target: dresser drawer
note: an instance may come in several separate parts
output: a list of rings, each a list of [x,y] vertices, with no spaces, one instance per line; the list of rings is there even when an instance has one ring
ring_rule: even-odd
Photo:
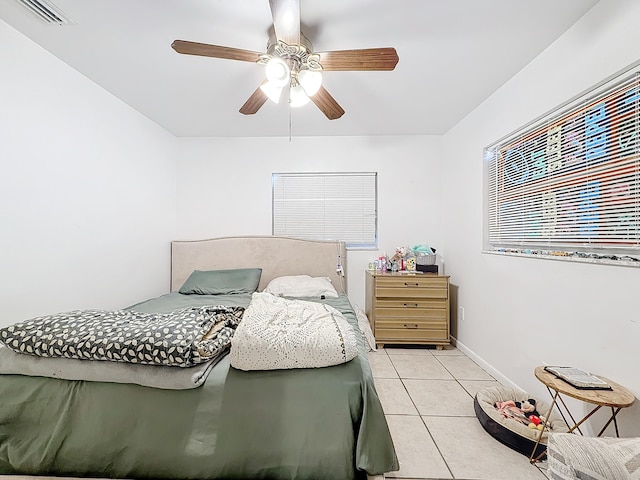
[[[447,281],[437,277],[412,277],[400,277],[378,278],[376,282],[375,295],[378,298],[440,298],[444,299],[448,298],[448,286]]]
[[[408,308],[404,307],[394,308],[376,308],[375,312],[375,316],[377,324],[380,320],[393,319],[414,318],[430,319],[428,318],[444,319],[446,311],[444,306],[441,308]]]
[[[441,309],[446,308],[448,304],[446,300],[437,298],[432,299],[428,298],[425,299],[421,298],[405,298],[401,299],[387,298],[381,298],[376,301],[376,308],[413,309]]]
[[[447,324],[442,318],[415,318],[413,319],[382,319],[376,323],[376,330],[401,329],[428,330],[445,328]]]
[[[425,328],[410,328],[406,327],[394,328],[384,328],[376,329],[376,339],[383,339],[384,342],[389,343],[393,343],[396,341],[404,343],[409,342],[421,343],[438,342],[449,342],[448,329],[442,326],[438,328],[429,329]]]

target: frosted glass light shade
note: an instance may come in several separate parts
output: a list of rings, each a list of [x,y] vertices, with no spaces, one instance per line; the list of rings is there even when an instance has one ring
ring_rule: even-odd
[[[266,66],[266,76],[270,83],[278,87],[283,87],[289,82],[290,78],[290,70],[288,65],[280,58],[275,57],[270,59]]]
[[[307,96],[312,96],[317,93],[322,83],[322,75],[319,71],[307,70],[301,70],[298,74],[298,80],[300,84],[303,88]]]
[[[260,86],[260,89],[266,94],[269,99],[275,103],[279,103],[283,89],[283,87],[274,85],[272,81],[269,81]]]
[[[300,107],[306,105],[310,100],[306,93],[301,85],[295,85],[290,88],[289,99],[289,103],[291,107]]]

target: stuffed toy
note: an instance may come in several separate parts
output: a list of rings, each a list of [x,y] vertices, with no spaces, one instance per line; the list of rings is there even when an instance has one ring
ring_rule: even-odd
[[[540,416],[536,409],[535,404],[536,403],[534,399],[529,399],[521,402],[517,401],[508,400],[503,402],[496,402],[495,407],[499,409],[509,407],[518,409],[522,413],[526,415],[535,415]]]
[[[502,402],[496,402],[495,407],[497,409],[506,417],[518,420],[531,428],[542,430],[545,424],[545,417],[539,414],[535,407],[536,403],[534,399],[529,399],[521,402],[509,400]]]
[[[521,402],[514,402],[515,406],[521,410],[527,417],[533,416],[540,417],[540,415],[536,409],[536,403],[535,399],[530,398]]]

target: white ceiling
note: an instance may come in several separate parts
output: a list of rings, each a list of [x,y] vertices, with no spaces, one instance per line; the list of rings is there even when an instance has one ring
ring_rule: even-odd
[[[170,46],[174,38],[264,52],[272,20],[268,0],[53,0],[76,24],[67,26],[45,25],[15,0],[0,0],[0,18],[126,103],[177,136],[293,136],[444,134],[554,41],[593,6],[596,0],[301,0],[302,32],[311,40],[315,51],[321,51],[394,46],[401,60],[392,72],[324,72],[323,85],[347,112],[338,120],[329,121],[313,104],[291,110],[286,103],[266,103],[256,115],[244,116],[237,111],[264,78],[264,67],[245,62],[178,54]]]

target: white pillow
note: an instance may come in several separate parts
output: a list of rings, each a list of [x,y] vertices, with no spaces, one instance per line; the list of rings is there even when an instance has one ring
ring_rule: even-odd
[[[308,275],[296,275],[292,276],[283,276],[275,278],[269,282],[264,292],[277,296],[296,297],[319,297],[324,295],[326,297],[338,297],[339,295],[333,286],[329,277],[312,277]]]

